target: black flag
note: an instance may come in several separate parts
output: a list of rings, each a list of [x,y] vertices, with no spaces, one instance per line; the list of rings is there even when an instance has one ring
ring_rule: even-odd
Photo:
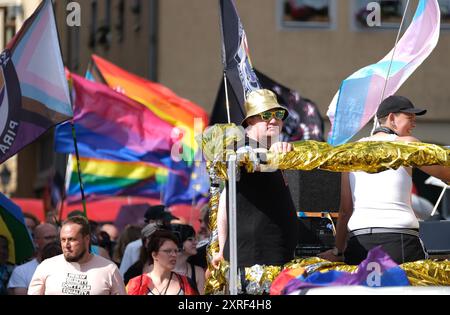
[[[271,90],[277,95],[278,102],[289,110],[289,117],[285,120],[282,133],[283,141],[315,140],[320,141],[324,141],[324,123],[316,104],[312,101],[301,96],[299,92],[288,88],[277,82],[255,69],[255,72],[263,88]],[[227,123],[227,115],[225,103],[225,99],[224,84],[222,80],[216,99],[212,114],[210,120],[211,125],[219,123]],[[239,125],[245,117],[243,109],[240,106],[234,93],[229,93],[231,121]]]
[[[250,92],[261,88],[260,84],[257,77],[254,73],[248,51],[247,37],[237,12],[235,4],[233,0],[219,0],[221,22],[222,38],[222,59],[225,73],[229,83],[228,88],[230,101],[239,104],[238,108],[233,110],[240,110],[240,117],[244,117],[244,104],[246,97]],[[231,122],[237,122],[233,118]]]

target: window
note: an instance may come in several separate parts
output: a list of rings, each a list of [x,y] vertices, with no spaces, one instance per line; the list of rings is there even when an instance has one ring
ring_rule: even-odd
[[[354,0],[353,3],[352,13],[353,26],[357,29],[377,29],[381,28],[384,29],[398,29],[402,20],[403,15],[407,4],[407,0],[381,0],[377,1],[369,0]],[[381,12],[381,26],[375,28],[368,25],[367,20],[368,15],[373,11],[371,10],[367,10],[368,3],[376,2],[380,4]],[[407,15],[405,18],[405,24],[412,19],[412,15],[411,10],[408,10]],[[410,5],[413,3],[411,1]]]
[[[99,44],[103,45],[105,49],[109,49],[111,41],[111,0],[105,0],[105,10],[104,19],[101,23],[100,27],[97,31],[98,35],[98,40]]]
[[[21,7],[10,6],[5,7],[0,7],[0,47],[2,51],[8,43],[14,36],[16,32],[16,20],[17,14],[20,14]]]
[[[398,29],[400,25],[407,4],[407,0],[381,0],[377,1],[369,0],[353,0],[352,9],[352,23],[353,28],[358,30],[383,29]],[[377,2],[380,4],[381,12],[381,27],[368,27],[367,18],[372,10],[367,10],[367,5],[373,2]],[[441,27],[445,29],[450,29],[450,0],[438,0],[441,12]],[[410,1],[409,7],[405,17],[405,23],[404,28],[406,28],[412,20],[416,9],[417,2]]]
[[[441,28],[450,30],[450,0],[438,0],[440,6],[441,14]]]
[[[278,13],[281,29],[317,28],[336,29],[337,11],[337,5],[336,0],[278,0]]]
[[[94,50],[95,50],[96,46],[96,41],[97,41],[96,37],[97,27],[97,21],[98,7],[97,0],[92,0],[91,5],[91,20],[89,38],[89,47]]]

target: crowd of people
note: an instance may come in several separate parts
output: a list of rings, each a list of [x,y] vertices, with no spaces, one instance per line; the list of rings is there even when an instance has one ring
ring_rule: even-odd
[[[191,295],[204,294],[206,259],[206,246],[208,242],[207,221],[209,215],[206,211],[202,218],[202,226],[198,235],[192,226],[182,223],[162,205],[149,207],[144,216],[146,226],[127,226],[120,235],[112,224],[101,226],[88,220],[79,212],[71,213],[59,228],[47,223],[40,224],[30,216],[26,216],[26,223],[34,240],[36,251],[34,257],[23,265],[15,266],[8,263],[8,239],[0,234],[0,294],[65,294],[88,295],[106,294],[155,295]],[[396,170],[390,170],[375,174],[363,172],[344,173],[342,177],[340,214],[338,222],[335,248],[318,256],[331,261],[343,261],[356,266],[364,260],[371,249],[380,246],[398,264],[428,258],[418,232],[419,224],[411,204],[412,180],[412,168],[401,167]],[[269,171],[257,167],[255,173],[248,173],[242,167],[237,185],[237,235],[238,267],[244,294],[246,286],[245,268],[257,265],[282,266],[294,258],[298,237],[297,214],[284,174],[281,170]],[[279,104],[275,94],[268,90],[256,90],[248,95],[245,105],[247,114],[242,123],[246,130],[245,144],[235,148],[238,153],[263,148],[276,153],[287,153],[294,150],[292,144],[279,141],[283,123],[289,114],[288,110]],[[411,134],[416,125],[416,116],[424,115],[426,110],[417,108],[405,97],[391,96],[380,104],[377,114],[380,125],[371,136],[360,141],[418,142]],[[219,247],[211,262],[213,267],[219,268],[222,260],[228,257],[228,219],[227,188],[225,187],[220,198],[217,218]],[[421,167],[422,171],[450,183],[450,168],[436,165]]]
[[[191,225],[185,224],[160,205],[149,207],[145,214],[145,226],[128,224],[120,234],[113,224],[99,224],[89,220],[79,211],[71,212],[61,226],[48,223],[41,223],[31,215],[26,214],[25,222],[35,245],[35,252],[29,261],[16,265],[9,263],[8,250],[8,239],[0,234],[0,249],[1,295],[161,295],[198,295],[204,293],[205,271],[206,263],[201,266],[196,265],[195,261],[206,261],[206,257],[197,257],[206,254],[203,250],[199,255],[197,249],[199,237],[204,241],[208,238],[203,224],[199,236]],[[207,210],[202,213],[207,217]]]

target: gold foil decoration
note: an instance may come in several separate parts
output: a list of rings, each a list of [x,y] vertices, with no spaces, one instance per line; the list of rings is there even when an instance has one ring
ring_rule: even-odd
[[[260,295],[269,293],[271,284],[278,275],[285,269],[295,269],[302,268],[310,275],[315,272],[327,272],[332,270],[353,273],[357,272],[359,266],[353,265],[346,265],[341,262],[331,262],[315,257],[303,259],[296,259],[290,262],[283,267],[277,266],[264,266],[256,265],[245,269],[246,274],[245,278],[249,282],[246,289],[247,294],[256,295]],[[412,286],[450,286],[450,261],[440,261],[424,260],[420,261],[403,264],[399,266],[405,271]],[[221,268],[214,271],[213,277],[209,279],[211,289],[210,294],[224,294],[227,283],[226,275],[228,271],[228,262],[223,262]]]
[[[323,142],[311,141],[294,142],[294,151],[284,154],[267,153],[267,165],[260,165],[266,168],[288,170],[308,170],[319,169],[337,172],[364,171],[370,173],[375,173],[390,169],[396,169],[402,166],[409,167],[416,167],[432,165],[450,166],[450,149],[436,145],[417,142],[379,142],[373,141],[350,143],[335,147]],[[227,290],[227,279],[226,275],[229,269],[228,262],[222,261],[218,269],[214,269],[211,264],[212,257],[219,249],[217,223],[217,216],[220,193],[220,187],[227,178],[227,160],[229,155],[236,154],[235,149],[244,145],[244,129],[233,124],[228,125],[216,125],[205,130],[201,139],[203,152],[206,159],[211,181],[210,198],[210,225],[211,235],[210,244],[207,251],[208,265],[208,276],[205,285],[205,294],[225,294]],[[444,262],[422,261],[424,262],[409,263],[401,266],[407,273],[412,285],[445,285],[450,286],[450,265],[448,261]],[[249,282],[249,293],[260,294],[268,292],[269,285],[282,270],[280,266],[253,266],[246,269],[246,278]],[[333,270],[349,272],[357,272],[357,266],[349,266],[342,263],[333,263],[317,258],[309,258],[304,260],[295,260],[283,267],[288,268],[304,267],[308,272]],[[248,152],[239,156],[239,165],[245,167],[249,171],[254,171],[254,162]]]
[[[417,167],[431,165],[437,165],[450,166],[450,150],[439,145],[416,142],[400,142],[370,141],[350,143],[334,147],[324,142],[310,141],[293,142],[294,151],[283,154],[267,153],[267,167],[274,169],[291,170],[308,170],[319,169],[338,172],[363,171],[370,173],[375,173],[390,169],[396,169],[402,166],[409,167]],[[203,151],[208,161],[216,161],[217,175],[222,179],[226,180],[226,164],[227,156],[234,153],[234,143],[238,141],[241,145],[244,138],[244,128],[233,125],[218,125],[209,128],[203,135]],[[240,166],[246,166],[251,159],[247,156],[242,156],[240,160]]]
[[[270,288],[272,283],[282,270],[282,266],[266,266],[256,265],[251,267],[245,268],[245,278],[248,282],[246,289],[246,293],[252,295],[261,295],[270,293]]]
[[[372,141],[349,143],[339,146],[333,147],[325,143],[313,141],[304,141],[302,142],[294,143],[294,151],[284,154],[268,154],[269,166],[287,170],[310,170],[318,168],[324,170],[339,172],[364,171],[370,173],[376,173],[390,169],[397,169],[402,166],[407,167],[416,167],[434,165],[450,166],[450,150],[438,145],[415,142],[386,142]]]
[[[406,272],[412,286],[450,286],[450,261],[446,260],[444,261],[440,261],[425,260],[421,261],[402,264],[401,267]]]
[[[209,265],[207,272],[208,276],[205,283],[205,295],[223,295],[227,294],[227,284],[228,282],[227,277],[229,270],[229,263],[223,260],[220,264],[218,270]]]
[[[219,246],[217,224],[217,220],[220,192],[220,187],[221,181],[217,174],[214,162],[208,162],[207,165],[209,173],[211,186],[210,184],[210,217],[209,228],[211,232],[209,243],[207,250],[208,276],[205,282],[205,294],[225,294],[226,276],[226,270],[228,267],[226,262],[221,262],[219,268],[215,269],[212,265],[211,262],[215,253],[219,252]]]

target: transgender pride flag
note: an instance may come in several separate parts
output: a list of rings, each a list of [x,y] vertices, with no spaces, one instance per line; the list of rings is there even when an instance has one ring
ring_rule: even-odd
[[[25,23],[19,32],[8,45],[0,56],[0,164],[36,139],[50,128],[59,123],[67,120],[73,117],[67,81],[65,77],[52,3],[50,0],[45,0]]]
[[[330,105],[327,113],[332,125],[331,133],[328,142],[332,145],[344,144],[368,123],[375,114],[381,101],[382,93],[386,80],[388,80],[384,98],[392,96],[430,54],[438,43],[440,28],[440,12],[438,0],[420,0],[413,21],[397,45],[386,57],[377,63],[366,67],[356,72],[342,82],[340,89]],[[390,71],[389,67],[393,53],[395,53]]]

